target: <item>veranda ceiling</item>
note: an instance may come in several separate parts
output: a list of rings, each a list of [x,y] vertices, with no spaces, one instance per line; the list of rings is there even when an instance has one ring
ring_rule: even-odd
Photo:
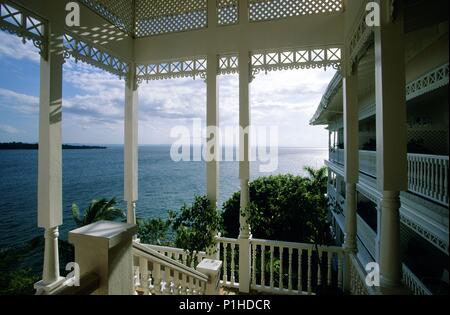
[[[143,37],[208,28],[208,0],[79,0],[84,4],[123,31],[135,37]],[[342,0],[248,0],[249,21],[254,22],[274,20],[290,17],[323,13],[331,13],[341,11],[343,7]],[[217,24],[223,26],[237,24],[239,20],[239,0],[216,0]]]

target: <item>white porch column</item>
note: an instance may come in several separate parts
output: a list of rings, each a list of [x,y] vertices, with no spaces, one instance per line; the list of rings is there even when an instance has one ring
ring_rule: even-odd
[[[349,66],[344,70],[346,73],[343,79],[343,102],[344,112],[343,116],[344,122],[344,169],[345,191],[345,203],[344,210],[345,218],[344,241],[344,248],[349,255],[357,252],[357,244],[356,240],[357,234],[357,200],[356,185],[358,181],[359,173],[359,131],[358,100],[358,85],[357,68],[353,73]],[[344,270],[344,290],[350,291],[350,263],[348,255]]]
[[[377,181],[378,189],[383,192],[381,207],[380,262],[381,283],[382,287],[399,287],[401,282],[401,263],[399,246],[400,242],[400,228],[399,209],[400,205],[399,192],[407,189],[407,143],[405,81],[405,60],[402,0],[396,0],[393,14],[389,1],[378,0],[381,10],[381,26],[375,28],[375,68],[376,78],[375,82],[376,108],[377,168]]]
[[[58,226],[62,224],[62,151],[61,134],[62,112],[62,82],[64,58],[62,52],[63,37],[61,32],[54,28],[51,32],[49,51],[47,60],[41,57],[40,66],[40,93],[39,116],[39,141],[38,164],[38,227],[45,229],[45,239],[44,260],[42,281],[35,284],[38,293],[49,293],[58,287],[65,278],[60,277],[59,266],[58,239]]]
[[[356,251],[356,236],[357,232],[356,219],[357,202],[356,197],[356,185],[358,181],[359,173],[359,127],[358,104],[358,80],[356,70],[354,74],[349,72],[344,78],[343,83],[344,123],[344,159],[345,163],[344,170],[344,175],[346,186],[345,219],[345,245],[346,249],[353,252]]]
[[[250,242],[250,228],[246,217],[243,213],[248,205],[249,201],[250,158],[250,145],[249,141],[250,137],[250,107],[249,102],[250,56],[248,51],[241,51],[239,57],[239,121],[240,127],[239,160],[239,172],[241,192],[240,199],[240,224],[239,247],[239,292],[249,293],[250,287],[251,263]]]
[[[135,65],[132,63],[130,71],[126,79],[125,92],[125,102],[124,147],[124,198],[127,202],[127,222],[130,224],[136,224],[136,202],[138,199],[138,88],[135,79]]]
[[[207,130],[206,139],[208,144],[207,147],[206,174],[206,182],[207,196],[212,205],[217,206],[217,202],[219,197],[219,164],[221,152],[219,145],[219,137],[218,133],[219,119],[219,86],[217,80],[218,58],[217,54],[213,53],[207,55],[207,105],[206,118]]]

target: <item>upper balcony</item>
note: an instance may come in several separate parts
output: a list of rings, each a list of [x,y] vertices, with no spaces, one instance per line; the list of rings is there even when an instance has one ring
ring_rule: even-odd
[[[448,184],[449,162],[449,156],[443,156],[416,154],[408,154],[408,172],[409,184],[408,186],[409,192],[413,193],[445,206],[449,207]],[[361,150],[359,153],[359,158],[360,172],[376,179],[376,151],[365,151]],[[344,166],[344,149],[330,150],[329,160]]]

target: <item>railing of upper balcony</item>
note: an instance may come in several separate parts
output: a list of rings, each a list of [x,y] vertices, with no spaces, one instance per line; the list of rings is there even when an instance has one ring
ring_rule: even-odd
[[[409,288],[414,294],[415,295],[432,295],[432,293],[414,274],[405,264],[402,264],[403,284],[404,282],[405,286]]]
[[[448,184],[449,164],[449,156],[413,154],[408,154],[408,172],[409,182],[408,186],[409,191],[438,203],[449,206]],[[376,152],[372,151],[360,151],[360,171],[372,177],[376,177]],[[344,165],[344,150],[340,149],[330,152],[330,161]]]
[[[251,288],[256,291],[277,294],[320,294],[321,290],[341,290],[343,282],[343,266],[344,252],[341,247],[328,247],[320,246],[316,247],[312,244],[294,243],[255,239],[250,239],[251,249]],[[222,272],[223,277],[221,282],[224,287],[238,288],[239,274],[238,257],[239,241],[235,239],[217,237],[219,251],[217,255],[224,262]]]

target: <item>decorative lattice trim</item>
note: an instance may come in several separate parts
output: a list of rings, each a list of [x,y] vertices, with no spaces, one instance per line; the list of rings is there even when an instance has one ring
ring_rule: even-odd
[[[139,37],[163,34],[207,28],[207,0],[136,0],[135,8],[136,30],[136,36]]]
[[[131,67],[125,62],[89,44],[70,35],[66,34],[64,36],[64,57],[68,59],[71,55],[75,59],[76,63],[79,60],[104,70],[113,74],[117,75],[121,78],[125,78]]]
[[[274,20],[298,16],[318,14],[340,12],[343,8],[342,0],[249,0],[249,18],[251,22]]]
[[[47,59],[47,48],[48,44],[47,33],[47,23],[43,19],[20,7],[15,5],[9,1],[0,1],[0,29],[19,36],[21,37],[24,43],[28,40],[31,40],[35,46],[39,49],[40,53],[43,58]]]
[[[446,254],[448,255],[449,254],[448,249],[448,240],[444,240],[440,238],[433,233],[429,231],[419,224],[418,224],[406,216],[402,214],[401,213],[400,218],[401,222],[410,228],[425,239],[442,251]]]
[[[302,49],[284,50],[260,53],[253,53],[251,57],[251,64],[253,77],[261,72],[267,73],[271,71],[295,69],[305,69],[326,68],[331,67],[335,69],[339,69],[341,61],[341,48],[323,48],[321,49]]]
[[[366,12],[365,10],[368,0],[365,0],[363,4],[361,12],[357,21],[358,21],[355,28],[349,41],[350,57],[351,61],[353,65],[358,63],[360,59],[365,53],[366,50],[370,45],[373,41],[374,37],[374,28],[367,25],[366,20]]]
[[[218,65],[218,74],[223,74],[221,75],[230,74],[235,74],[239,72],[239,59],[238,54],[232,54],[228,55],[221,55],[219,56]]]
[[[121,30],[130,35],[134,35],[134,9],[132,0],[80,0],[80,2],[84,4],[88,7],[96,12],[107,20],[112,24]]]
[[[237,24],[239,21],[239,1],[237,0],[215,0],[217,1],[216,8],[217,6],[217,11],[218,25],[224,26]]]
[[[449,84],[449,63],[435,69],[414,81],[408,84],[406,87],[407,100],[410,100],[421,95],[425,94]]]
[[[195,78],[199,77],[204,79],[206,78],[207,60],[203,57],[195,58],[180,60],[157,63],[145,65],[137,65],[137,81],[139,84],[145,81],[158,80],[165,79],[189,77]]]

